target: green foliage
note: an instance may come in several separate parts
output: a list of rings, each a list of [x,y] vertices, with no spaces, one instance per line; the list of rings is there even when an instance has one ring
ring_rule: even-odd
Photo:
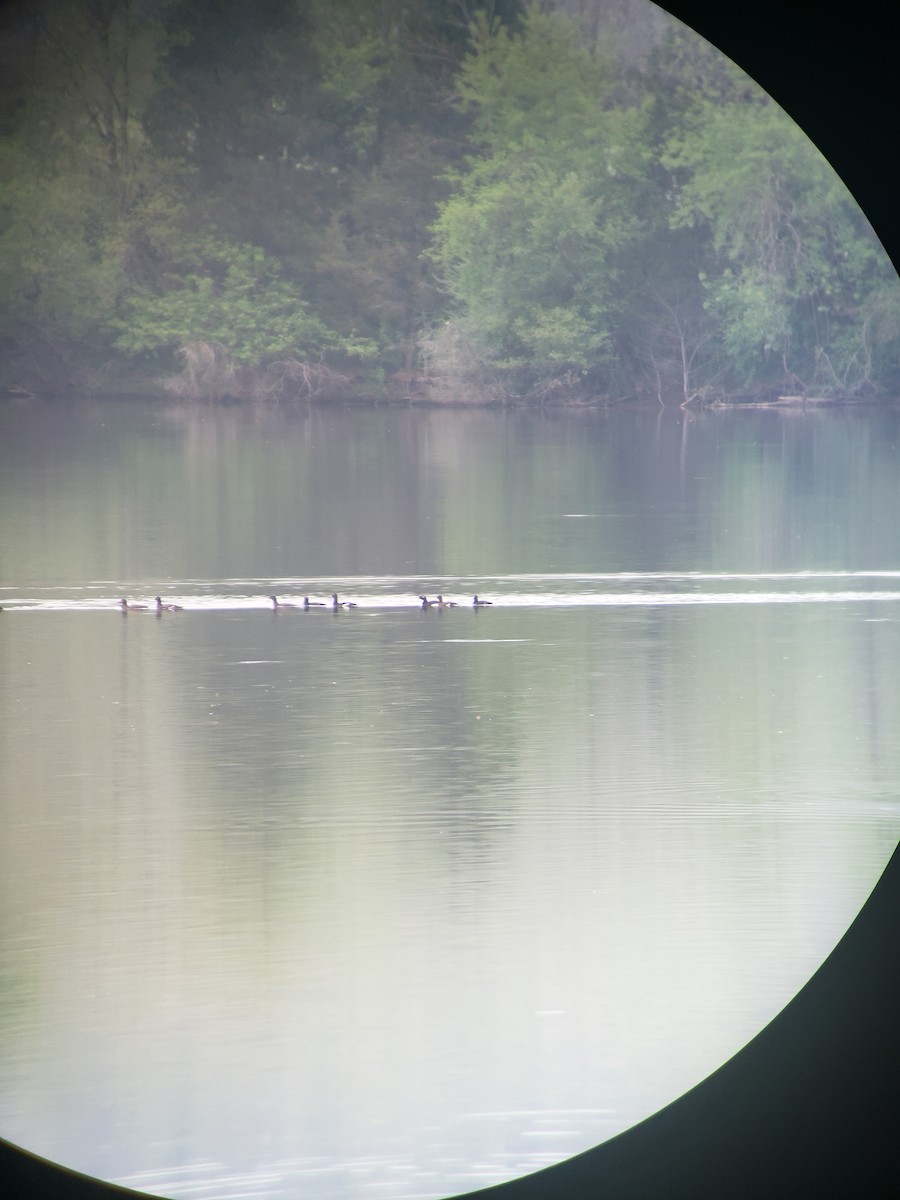
[[[561,155],[578,150],[601,132],[600,109],[610,87],[608,63],[579,43],[575,24],[558,14],[545,13],[532,3],[516,31],[507,26],[494,27],[483,14],[474,23],[470,49],[458,76],[459,108],[474,115],[470,139],[489,153],[509,158],[530,147],[541,147],[551,139],[558,141]]]
[[[441,206],[432,254],[469,340],[482,346],[485,361],[542,375],[595,368],[609,357],[615,295],[619,278],[616,257],[639,232],[633,214],[635,179],[640,173],[640,112],[605,110],[612,77],[603,56],[580,45],[571,22],[531,7],[516,34],[479,22],[459,80],[463,108],[474,113],[472,138],[483,150],[456,178],[455,194]]]
[[[360,339],[336,337],[309,309],[294,285],[282,278],[279,263],[254,246],[228,246],[206,241],[182,274],[168,277],[166,290],[134,293],[125,303],[116,345],[128,354],[172,353],[189,342],[206,341],[224,345],[234,363],[255,367],[281,356],[318,359],[328,350],[339,350],[343,355],[365,357],[375,349]]]
[[[379,39],[373,33],[346,40],[346,28],[336,23],[321,40],[320,59],[322,74],[321,91],[334,127],[340,129],[351,159],[365,156],[374,146],[378,135],[380,109],[391,64]]]
[[[413,366],[418,331],[438,308],[441,302],[422,256],[428,240],[428,223],[442,187],[439,177],[441,163],[430,140],[417,131],[396,129],[386,136],[383,164],[367,172],[345,205],[332,218],[322,239],[316,279],[317,311],[337,331],[355,330],[379,343],[385,360],[395,368]]]
[[[862,302],[874,286],[889,288],[897,279],[857,206],[807,138],[773,103],[758,95],[746,102],[705,104],[701,119],[671,137],[662,159],[678,184],[678,199],[670,218],[673,229],[691,226],[701,231],[708,244],[707,262],[701,276],[705,308],[715,320],[736,384],[747,385],[758,379],[801,379],[831,390],[855,390],[872,382],[860,350]]]
[[[602,325],[596,326],[609,302],[611,271],[607,264],[604,232],[598,221],[599,203],[585,196],[581,180],[573,172],[559,177],[535,161],[519,163],[517,169],[474,172],[458,196],[444,206],[435,228],[437,239],[435,255],[443,269],[443,279],[451,294],[465,305],[465,326],[490,353],[515,365],[561,364],[587,367],[607,340]],[[552,328],[557,338],[547,339]]]
[[[60,347],[82,343],[102,345],[107,341],[107,323],[123,284],[120,257],[116,250],[115,198],[109,186],[97,188],[87,174],[74,170],[54,175],[37,169],[34,161],[9,142],[0,149],[0,205],[4,217],[0,239],[0,320],[6,336]],[[100,183],[110,185],[105,176]]]
[[[4,381],[78,382],[106,364],[163,370],[192,347],[215,347],[215,369],[266,372],[275,360],[321,370],[353,359],[375,378],[425,365],[431,380],[466,381],[470,394],[546,393],[559,384],[689,401],[738,389],[813,389],[842,394],[900,387],[900,300],[896,275],[852,199],[809,142],[751,81],[707,44],[672,24],[651,54],[624,66],[610,32],[623,23],[603,6],[579,6],[578,22],[546,3],[379,0],[209,0],[36,0],[19,8],[21,60],[8,84],[0,136],[0,341]]]

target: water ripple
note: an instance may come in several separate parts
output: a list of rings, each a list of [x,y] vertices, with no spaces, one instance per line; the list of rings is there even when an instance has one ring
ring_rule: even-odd
[[[900,590],[866,587],[869,581],[900,581],[900,570],[865,570],[861,571],[727,572],[655,572],[514,574],[472,577],[358,576],[339,579],[247,579],[170,581],[163,599],[189,610],[212,611],[264,610],[272,613],[271,594],[288,603],[301,604],[304,596],[328,604],[332,591],[353,600],[358,610],[420,609],[422,594],[432,597],[440,593],[459,610],[471,609],[474,593],[491,602],[492,608],[703,605],[890,602],[900,600]],[[103,581],[42,587],[27,595],[9,586],[0,589],[4,611],[118,611],[121,595],[151,607],[144,615],[157,615],[152,603],[159,586],[139,580]],[[308,615],[324,615],[320,607]]]

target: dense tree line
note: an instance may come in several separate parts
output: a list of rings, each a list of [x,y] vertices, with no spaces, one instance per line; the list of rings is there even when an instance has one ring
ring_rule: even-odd
[[[169,379],[190,395],[417,394],[437,400],[632,396],[687,404],[739,393],[857,395],[900,392],[900,289],[892,266],[850,195],[800,130],[733,64],[642,0],[560,0],[554,5],[505,0],[41,0],[21,0],[5,9],[6,71],[0,98],[0,379],[7,388],[114,388]]]

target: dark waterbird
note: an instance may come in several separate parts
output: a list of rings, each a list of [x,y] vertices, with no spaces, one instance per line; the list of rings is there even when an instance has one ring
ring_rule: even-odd
[[[163,603],[160,596],[155,596],[155,603],[157,613],[183,611],[183,606],[173,603]]]
[[[129,603],[126,598],[121,598],[119,601],[119,606],[123,612],[147,610],[148,608],[147,604],[133,603]]]
[[[493,603],[491,601],[487,600],[480,599],[477,594],[473,596],[473,607],[477,608],[485,606],[489,606]]]
[[[279,610],[285,608],[294,609],[299,606],[295,603],[278,600],[277,596],[273,595],[270,597],[273,606],[273,610]]]

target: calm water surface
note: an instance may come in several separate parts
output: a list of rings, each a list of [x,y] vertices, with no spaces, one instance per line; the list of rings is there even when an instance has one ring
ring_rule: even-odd
[[[442,1197],[529,1172],[607,1139],[677,1097],[744,1045],[815,971],[864,903],[900,834],[900,423],[895,413],[548,414],[343,409],[285,413],[86,403],[0,407],[0,1135],[71,1167],[167,1197]],[[269,597],[326,599],[334,589],[358,602],[353,611],[273,611]],[[118,613],[121,595],[146,604],[158,593],[185,611]],[[421,592],[459,602],[447,612],[418,608]],[[474,612],[474,592],[494,602]]]

